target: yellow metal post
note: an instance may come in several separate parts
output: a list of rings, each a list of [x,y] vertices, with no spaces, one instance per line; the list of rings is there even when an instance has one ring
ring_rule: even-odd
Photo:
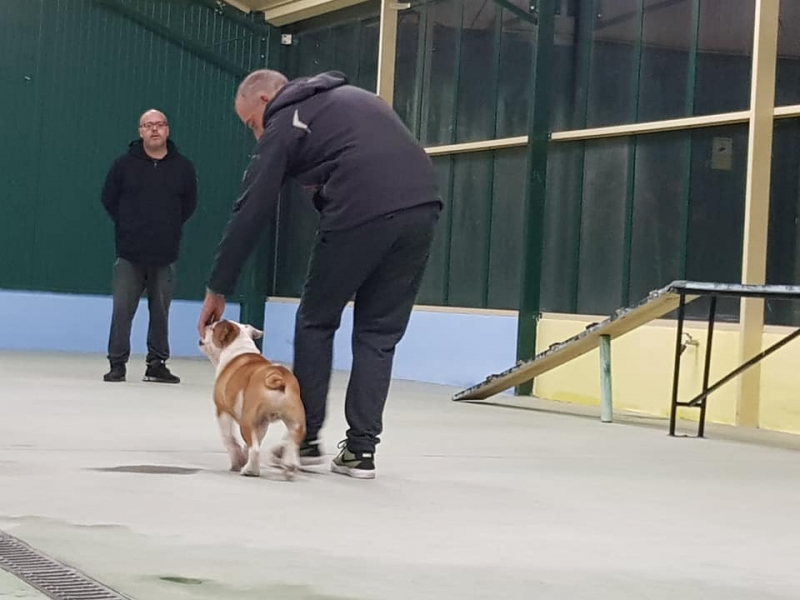
[[[377,81],[377,94],[393,107],[393,98],[395,74],[396,46],[397,39],[398,11],[400,7],[396,1],[390,0],[381,0],[380,28],[379,37]]]
[[[756,5],[751,92],[745,214],[742,261],[742,282],[748,284],[764,284],[766,277],[767,244],[768,232],[771,166],[778,29],[780,0],[757,0]],[[742,364],[761,351],[764,320],[764,301],[759,299],[743,299],[741,303],[739,347],[739,359]],[[759,427],[759,413],[761,370],[759,362],[742,374],[738,381],[736,415],[737,426]]]

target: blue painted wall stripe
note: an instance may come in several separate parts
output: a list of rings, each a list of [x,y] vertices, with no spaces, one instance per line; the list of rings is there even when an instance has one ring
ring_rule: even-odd
[[[393,372],[396,378],[465,387],[475,384],[491,373],[502,371],[512,366],[515,359],[516,316],[431,311],[419,308],[414,311],[405,337],[397,348]],[[0,350],[53,351],[100,354],[104,362],[111,311],[111,297],[6,291],[0,290]],[[294,321],[297,303],[289,301],[271,301],[266,304],[264,354],[274,360],[291,365]],[[170,339],[172,354],[176,357],[202,357],[197,347],[196,322],[201,303],[189,301],[173,301],[170,318]],[[335,339],[334,369],[348,371],[352,357],[350,347],[352,324],[352,309],[347,307]],[[131,339],[133,355],[142,355],[146,352],[147,303],[143,299],[134,320]],[[225,317],[238,319],[239,304],[228,304]]]

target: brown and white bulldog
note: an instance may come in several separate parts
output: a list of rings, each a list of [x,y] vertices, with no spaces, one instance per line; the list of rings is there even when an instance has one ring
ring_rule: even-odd
[[[231,470],[241,474],[256,477],[260,475],[260,449],[270,423],[282,420],[287,430],[280,464],[288,480],[293,478],[299,466],[298,448],[305,435],[305,414],[297,379],[289,369],[271,362],[262,356],[253,340],[263,337],[263,331],[227,319],[206,326],[204,338],[199,341],[200,348],[216,368],[215,382],[213,396],[222,439],[231,459]],[[234,436],[234,428],[237,423],[245,445],[243,449]]]

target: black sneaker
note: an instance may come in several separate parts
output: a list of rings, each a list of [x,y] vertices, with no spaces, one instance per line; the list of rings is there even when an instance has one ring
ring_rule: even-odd
[[[166,383],[175,384],[180,383],[180,378],[171,373],[163,362],[157,361],[159,362],[149,363],[142,381],[149,382]]]
[[[299,461],[301,466],[313,466],[322,464],[323,460],[323,456],[320,447],[320,442],[317,440],[304,440],[299,447]],[[274,447],[271,452],[272,461],[274,465],[280,466],[283,453],[284,445],[281,444]]]
[[[346,475],[356,478],[365,479],[371,479],[375,478],[374,453],[352,453],[347,447],[347,440],[344,440],[338,444],[340,452],[333,460],[331,464],[331,470],[335,473]]]
[[[124,382],[126,379],[126,369],[125,365],[114,365],[112,364],[109,372],[104,375],[103,380],[106,382]]]

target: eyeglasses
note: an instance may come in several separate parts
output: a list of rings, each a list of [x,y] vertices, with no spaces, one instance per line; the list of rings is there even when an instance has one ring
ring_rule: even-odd
[[[140,124],[140,128],[144,129],[161,128],[168,126],[168,123],[165,121],[157,121],[155,122],[147,122]]]

